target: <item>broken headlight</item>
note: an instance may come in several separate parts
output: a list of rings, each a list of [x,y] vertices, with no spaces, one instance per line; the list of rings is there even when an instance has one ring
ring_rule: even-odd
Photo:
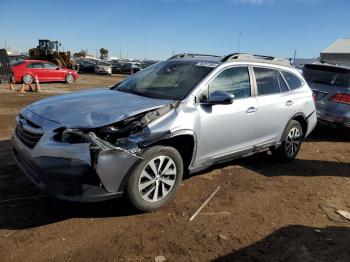
[[[81,134],[85,134],[89,132],[89,130],[82,130],[66,128],[60,128],[55,130],[56,133],[53,138],[55,141],[69,143],[73,144],[78,143],[87,143],[91,142],[87,139],[87,137]]]

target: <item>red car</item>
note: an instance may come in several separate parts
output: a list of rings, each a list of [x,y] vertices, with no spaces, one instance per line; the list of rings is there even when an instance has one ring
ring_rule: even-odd
[[[12,65],[12,69],[16,83],[22,83],[28,84],[34,82],[37,75],[39,82],[51,82],[62,81],[66,82],[70,84],[74,82],[74,81],[78,79],[78,74],[73,70],[65,68],[59,68],[57,65],[47,61],[37,60],[25,60]]]

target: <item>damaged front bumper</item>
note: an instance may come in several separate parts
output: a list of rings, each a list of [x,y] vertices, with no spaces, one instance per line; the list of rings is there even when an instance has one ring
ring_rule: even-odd
[[[33,184],[49,195],[64,200],[84,202],[91,202],[100,201],[117,197],[122,196],[125,181],[133,166],[140,158],[120,148],[104,148],[99,151],[96,161],[92,163],[89,143],[72,144],[56,142],[51,137],[55,134],[47,130],[54,130],[56,127],[56,123],[41,118],[37,115],[31,115],[27,124],[25,120],[16,127],[12,140],[14,156],[17,163],[20,168]],[[45,126],[47,129],[40,139],[33,148],[29,148],[25,140],[25,136],[21,135],[20,128],[34,132],[38,126]],[[30,126],[33,121],[34,125]]]

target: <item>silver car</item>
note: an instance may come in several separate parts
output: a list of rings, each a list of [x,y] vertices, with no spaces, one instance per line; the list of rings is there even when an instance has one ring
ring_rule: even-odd
[[[184,172],[194,173],[215,164],[269,150],[278,160],[289,161],[296,157],[303,139],[310,134],[316,123],[315,106],[311,90],[301,75],[287,60],[243,54],[234,54],[224,57],[184,54],[149,67],[110,88],[103,88],[47,98],[27,106],[21,110],[13,136],[14,155],[20,168],[35,185],[50,195],[62,199],[76,201],[96,201],[112,198],[126,194],[133,205],[141,211],[150,211],[162,206],[172,198],[181,181]]]
[[[94,68],[95,73],[100,74],[105,74],[112,75],[112,68],[111,64],[108,64],[110,63],[99,61],[101,62],[97,62],[96,65],[95,70]]]
[[[317,63],[316,63],[314,64],[308,64],[304,66],[303,75],[313,91],[316,98],[317,117],[318,117],[320,123],[335,127],[343,127],[350,128],[350,66],[345,66]]]

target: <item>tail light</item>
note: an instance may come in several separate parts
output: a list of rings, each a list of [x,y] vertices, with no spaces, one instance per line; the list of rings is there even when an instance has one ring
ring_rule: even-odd
[[[317,97],[315,93],[312,93],[312,96],[315,103],[317,99]]]
[[[348,94],[338,93],[334,95],[328,100],[335,102],[341,103],[348,104],[350,105],[350,94]]]

